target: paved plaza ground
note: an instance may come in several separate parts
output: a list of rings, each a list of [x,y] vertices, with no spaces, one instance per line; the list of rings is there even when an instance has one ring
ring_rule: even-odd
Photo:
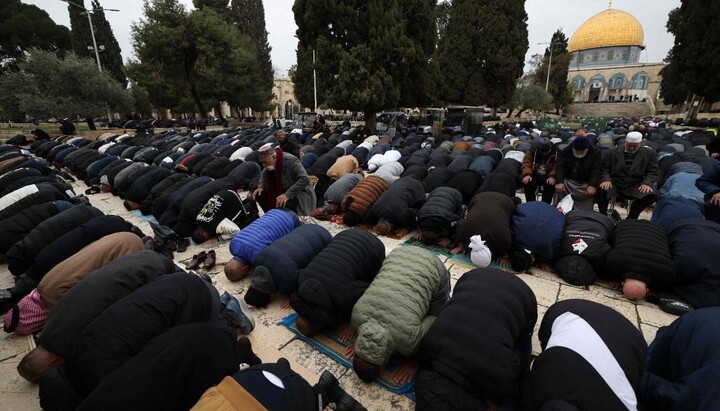
[[[391,393],[374,384],[363,383],[351,370],[344,367],[297,338],[285,328],[275,324],[293,310],[282,308],[282,299],[275,297],[270,305],[265,309],[251,308],[257,326],[250,336],[255,351],[267,352],[264,360],[278,354],[295,361],[317,377],[323,370],[328,369],[339,378],[341,386],[355,397],[369,410],[414,410],[414,403],[404,396]],[[532,273],[518,275],[535,293],[538,303],[538,320],[533,338],[533,351],[536,355],[541,350],[536,333],[546,309],[558,301],[575,298],[587,299],[604,304],[617,310],[640,329],[648,343],[654,338],[657,328],[671,323],[676,317],[663,312],[654,305],[644,302],[634,303],[624,298],[620,292],[600,286],[580,287],[569,285],[553,274],[533,268]],[[27,382],[17,374],[16,368],[23,355],[31,349],[31,338],[4,334],[0,340],[0,395],[3,411],[26,411],[39,410],[38,386]],[[218,265],[208,272],[219,292],[227,291],[239,298],[243,297],[250,284],[250,278],[234,283],[228,282],[223,273],[223,263],[231,259],[227,242],[210,245],[193,245],[184,252],[175,254],[175,262],[182,267],[200,250],[216,249]],[[120,215],[138,226],[147,234],[153,234],[148,223],[134,216],[122,206],[122,200],[109,194],[90,195],[91,204],[106,213]],[[448,267],[453,285],[469,268],[457,265],[444,256],[440,256]],[[0,269],[0,287],[12,286],[12,277],[5,264]],[[346,228],[335,224],[311,219],[304,220],[324,226],[334,235]],[[380,236],[388,253],[405,241]],[[81,183],[74,183],[77,192],[82,193],[87,188]],[[644,213],[641,217],[649,218],[649,214]]]

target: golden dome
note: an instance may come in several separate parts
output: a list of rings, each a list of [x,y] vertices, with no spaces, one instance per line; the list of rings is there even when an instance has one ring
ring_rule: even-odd
[[[571,38],[568,44],[568,52],[572,52],[598,48],[620,46],[638,46],[644,49],[644,31],[639,21],[633,16],[627,12],[615,9],[608,9],[588,19],[578,29]]]

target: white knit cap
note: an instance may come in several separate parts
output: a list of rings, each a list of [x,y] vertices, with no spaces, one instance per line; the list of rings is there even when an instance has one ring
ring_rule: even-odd
[[[634,144],[641,143],[641,142],[643,138],[642,134],[639,132],[634,131],[629,133],[628,133],[626,137],[626,142],[629,143]]]
[[[485,244],[480,235],[475,235],[470,238],[471,260],[477,267],[481,268],[485,268],[490,265],[492,259],[492,255],[490,250]]]

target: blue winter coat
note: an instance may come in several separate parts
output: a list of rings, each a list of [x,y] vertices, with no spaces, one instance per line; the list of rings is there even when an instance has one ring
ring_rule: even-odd
[[[646,409],[659,410],[720,410],[720,392],[717,388],[720,365],[720,327],[720,306],[696,310],[677,319],[669,326],[659,330],[647,353],[646,369],[640,388]]]
[[[299,223],[299,221],[294,213],[279,209],[273,209],[268,212],[256,220],[234,236],[230,244],[230,250],[234,259],[244,264],[255,265],[255,259],[259,253],[274,241],[279,239],[291,232]]]
[[[553,260],[557,254],[564,235],[565,216],[552,205],[542,202],[535,201],[528,203],[524,203],[517,206],[512,220],[512,232],[513,244],[517,247],[528,250],[536,255],[537,261],[544,262]]]
[[[332,236],[324,227],[314,224],[307,224],[297,228],[268,246],[257,254],[254,265],[257,267],[261,266],[267,268],[278,291],[287,296],[297,289],[299,271],[303,269],[330,243]]]
[[[705,195],[705,201],[709,201],[710,198],[716,193],[720,192],[720,162],[713,167],[707,170],[701,177],[697,179],[695,183],[697,188],[701,190]]]
[[[687,219],[698,219],[702,220],[704,216],[703,204],[694,200],[677,197],[663,198],[656,202],[652,216],[650,221],[662,226],[667,232],[676,221]]]

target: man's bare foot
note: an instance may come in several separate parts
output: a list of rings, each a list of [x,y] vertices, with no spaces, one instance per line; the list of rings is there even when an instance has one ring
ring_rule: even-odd
[[[466,247],[462,244],[458,244],[456,247],[451,250],[450,249],[450,253],[454,255],[459,254],[464,252],[465,248]]]
[[[290,309],[291,307],[289,300],[289,298],[285,298],[282,302],[281,304],[281,308],[286,309]]]
[[[422,233],[419,231],[418,231],[414,234],[413,234],[411,238],[415,240],[421,240],[422,236]]]
[[[438,245],[444,246],[448,246],[451,244],[451,240],[448,238],[443,238],[438,241]]]
[[[397,369],[397,373],[394,379],[395,383],[401,385],[411,382],[417,371],[419,367],[418,361],[413,358],[408,358],[400,361]]]
[[[405,229],[400,229],[395,232],[395,236],[400,237],[405,237],[409,232],[409,230]]]
[[[353,360],[355,356],[355,344],[353,343],[354,344],[350,344],[346,349],[345,355],[349,360]]]
[[[210,244],[215,243],[219,241],[217,238],[218,237],[213,237],[204,242],[204,244]]]
[[[509,259],[506,257],[501,257],[497,259],[497,262],[500,267],[507,269],[509,269],[511,266]]]
[[[554,269],[553,268],[550,264],[546,263],[539,263],[535,266],[539,269],[546,272],[553,273],[554,273]]]

